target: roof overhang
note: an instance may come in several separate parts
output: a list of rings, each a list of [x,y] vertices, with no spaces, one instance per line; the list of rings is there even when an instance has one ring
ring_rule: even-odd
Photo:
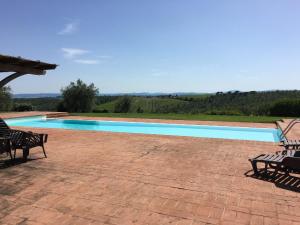
[[[47,70],[53,70],[58,66],[55,64],[51,64],[39,61],[36,61],[23,58],[19,57],[14,57],[0,54],[0,73],[3,72],[10,72],[14,73],[1,80],[0,81],[0,88],[7,84],[7,83],[16,78],[26,74],[39,75],[45,75]]]

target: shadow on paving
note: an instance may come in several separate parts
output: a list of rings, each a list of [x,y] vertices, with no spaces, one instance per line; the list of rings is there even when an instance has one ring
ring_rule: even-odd
[[[258,175],[253,174],[255,173],[250,173],[254,171],[253,170],[247,171],[245,174],[246,177],[250,177],[252,178],[261,180],[269,182],[274,183],[276,187],[292,191],[300,193],[300,177],[291,175],[292,174],[278,173],[275,176],[274,174],[271,170],[266,173],[260,171],[264,171],[264,169],[262,169],[258,171],[261,173]],[[300,173],[295,173],[295,175],[298,174]]]
[[[25,160],[22,158],[17,158],[13,160],[9,159],[6,159],[0,160],[0,170],[6,169],[12,167],[17,166],[21,164],[25,164],[24,163],[36,160],[42,159],[42,156],[41,158],[27,159],[27,161],[23,161]]]
[[[0,158],[0,175],[1,179],[0,192],[0,198],[3,196],[13,196],[20,192],[24,190],[33,184],[34,179],[42,172],[34,166],[32,162],[42,158],[29,159],[26,161],[23,160],[23,158],[16,158],[14,161],[9,158],[4,158],[6,159]],[[43,194],[40,191],[39,194]],[[1,216],[1,211],[0,214]]]

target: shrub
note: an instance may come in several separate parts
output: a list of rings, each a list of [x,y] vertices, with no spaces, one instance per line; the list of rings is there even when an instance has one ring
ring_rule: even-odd
[[[65,102],[61,101],[57,104],[57,111],[59,112],[63,112],[67,111],[65,107],[64,108],[64,103]]]
[[[270,115],[275,116],[290,116],[299,117],[300,115],[300,100],[298,99],[296,100],[283,100],[276,103],[270,108]]]
[[[22,103],[24,104],[15,104],[13,108],[13,111],[21,112],[26,111],[33,111],[33,106],[30,104]]]
[[[107,113],[110,112],[106,109],[94,109],[93,112],[96,113]]]
[[[145,111],[140,107],[138,107],[136,112],[139,113],[143,113]]]
[[[66,87],[61,90],[61,91],[63,98],[62,104],[64,104],[60,107],[63,108],[67,111],[70,112],[91,112],[95,104],[96,97],[99,93],[97,88],[95,87],[93,83],[89,85],[85,84],[84,82],[79,79],[75,82],[72,82]]]
[[[125,113],[129,112],[131,104],[131,98],[127,96],[123,96],[125,97],[121,97],[116,103],[115,107],[114,112],[119,113]]]
[[[0,111],[10,111],[12,107],[12,102],[11,91],[10,87],[4,87],[0,88]]]

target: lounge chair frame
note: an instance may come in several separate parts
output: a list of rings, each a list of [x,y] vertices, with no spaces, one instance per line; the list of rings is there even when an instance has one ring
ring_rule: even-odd
[[[25,131],[12,129],[8,126],[4,120],[0,118],[0,137],[5,138],[9,138],[11,142],[11,146],[14,151],[14,159],[16,156],[16,150],[18,149],[22,149],[23,151],[23,158],[26,160],[29,154],[29,150],[32,148],[37,147],[42,147],[42,148],[45,158],[47,158],[47,156],[44,145],[47,142],[48,138],[48,134],[41,134]]]
[[[288,174],[289,172],[296,171],[300,171],[300,157],[296,157],[291,155],[292,154],[263,154],[249,160],[253,168],[255,175],[259,175],[259,172],[257,166],[258,163],[264,163],[264,173],[267,174],[268,168],[270,168],[274,169],[274,171],[273,175],[277,175],[278,171],[282,171]]]
[[[300,149],[300,140],[286,140],[288,139],[282,141],[282,145],[284,146],[286,150],[291,149]]]

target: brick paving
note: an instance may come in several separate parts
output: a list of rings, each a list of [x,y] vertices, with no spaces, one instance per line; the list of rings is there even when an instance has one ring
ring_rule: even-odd
[[[6,167],[4,156],[0,160],[0,224],[72,224],[159,225],[170,224],[175,225],[231,224],[271,225],[282,224],[300,225],[300,195],[297,188],[298,176],[293,174],[291,179],[281,175],[273,179],[253,178],[248,158],[262,153],[279,151],[280,147],[274,143],[200,138],[85,131],[76,131],[57,129],[32,129],[35,131],[48,133],[50,138],[46,148],[49,158],[43,159],[41,150],[37,148],[31,151],[30,161]],[[232,125],[275,127],[271,124],[255,124],[232,123]],[[213,124],[225,125],[220,122],[209,122]]]

